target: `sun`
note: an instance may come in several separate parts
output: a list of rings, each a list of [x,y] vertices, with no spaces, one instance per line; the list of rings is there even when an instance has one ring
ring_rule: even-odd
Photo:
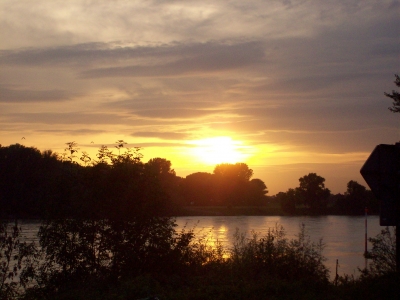
[[[249,155],[244,151],[246,148],[241,141],[235,141],[228,137],[222,136],[224,137],[214,137],[188,142],[195,146],[191,151],[194,156],[204,164],[212,165],[224,163],[232,163],[243,162]]]

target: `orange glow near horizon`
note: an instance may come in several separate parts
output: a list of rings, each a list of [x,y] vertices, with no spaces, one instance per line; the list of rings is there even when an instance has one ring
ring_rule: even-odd
[[[219,137],[215,137],[187,142],[195,147],[190,150],[190,154],[197,158],[201,163],[208,165],[215,165],[223,163],[232,163],[243,162],[251,155],[248,152],[248,146],[244,146],[242,141],[236,141],[232,140],[232,138],[224,136]]]

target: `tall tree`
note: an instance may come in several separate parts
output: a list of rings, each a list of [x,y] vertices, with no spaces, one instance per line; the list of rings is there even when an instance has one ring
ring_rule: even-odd
[[[303,202],[309,208],[311,213],[315,214],[316,213],[322,213],[326,207],[327,199],[330,195],[330,190],[326,188],[324,183],[326,179],[320,176],[315,173],[310,173],[304,176],[299,179],[300,184],[297,190]]]
[[[364,209],[367,205],[367,189],[356,181],[350,180],[347,184],[347,190],[345,194],[346,201],[348,204],[348,208],[350,213],[353,214],[362,214],[364,211]]]
[[[290,188],[287,192],[280,192],[276,195],[277,199],[279,202],[283,211],[289,214],[294,214],[296,211],[296,204],[297,194],[295,189]]]
[[[151,158],[145,165],[145,169],[149,171],[155,175],[167,176],[168,175],[175,175],[175,170],[171,169],[171,165],[172,165],[170,161],[164,158]]]
[[[247,185],[248,185],[247,199],[246,200],[247,204],[257,205],[261,205],[266,203],[267,198],[266,193],[267,195],[268,191],[267,187],[264,182],[260,179],[255,178],[255,179],[250,180]]]
[[[337,212],[343,214],[360,215],[364,214],[365,207],[367,207],[370,213],[377,213],[379,210],[379,205],[377,200],[374,196],[371,191],[367,189],[356,181],[350,180],[347,184],[347,189],[344,195],[340,197],[336,197],[335,210]]]
[[[384,92],[385,95],[393,100],[392,107],[389,107],[389,110],[395,113],[399,113],[400,111],[400,93],[394,90],[392,90],[392,94]],[[394,82],[397,87],[400,87],[400,79],[399,75],[395,74],[395,80]]]
[[[57,160],[57,156],[48,151],[42,154],[38,149],[31,147],[26,147],[20,144],[17,144],[6,147],[0,147],[0,214],[6,214],[18,217],[28,217],[32,218],[41,216],[48,207],[45,202],[52,201],[52,202],[65,200],[64,195],[69,192],[61,190],[66,186],[69,191],[73,186],[68,186],[70,177],[66,176],[61,176],[62,172],[61,168],[63,163]]]
[[[153,185],[160,185],[161,189],[169,196],[170,206],[168,209],[172,209],[172,201],[175,205],[180,201],[178,191],[181,177],[176,176],[175,170],[171,168],[172,165],[170,161],[164,158],[157,157],[149,160],[144,166],[145,175],[148,182],[153,182]]]
[[[253,170],[248,167],[246,163],[238,163],[234,164],[224,163],[216,166],[214,170],[215,181],[217,187],[216,192],[216,196],[217,200],[222,204],[231,205],[235,205],[244,204],[246,197],[247,189],[249,181],[253,174]]]
[[[233,180],[237,179],[238,180],[249,181],[250,179],[253,175],[253,170],[249,168],[247,164],[243,163],[229,164],[231,163],[221,163],[223,164],[218,164],[214,169],[213,173],[218,176],[229,178]]]
[[[210,173],[202,172],[197,172],[187,176],[182,182],[182,187],[181,185],[183,199],[185,205],[191,204],[192,205],[214,205],[219,203],[215,203],[214,191],[215,185],[214,179],[214,175]]]

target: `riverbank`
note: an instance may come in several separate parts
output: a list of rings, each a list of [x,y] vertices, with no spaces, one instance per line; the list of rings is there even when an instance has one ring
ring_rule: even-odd
[[[185,206],[180,209],[177,216],[239,216],[243,215],[250,216],[282,216],[286,215],[278,205],[274,206],[213,206]]]
[[[296,213],[291,214],[284,212],[279,204],[270,204],[266,206],[186,206],[182,207],[177,211],[175,212],[175,216],[303,216],[310,215],[308,209],[305,207],[300,207],[296,209]],[[333,212],[328,209],[325,215],[344,215],[342,214],[338,214]],[[363,212],[356,216],[364,215],[364,212]]]

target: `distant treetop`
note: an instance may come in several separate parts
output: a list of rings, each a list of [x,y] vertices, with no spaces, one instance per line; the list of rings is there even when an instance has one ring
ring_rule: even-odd
[[[394,90],[392,90],[392,94],[384,92],[385,95],[393,100],[393,101],[392,105],[394,106],[387,108],[391,111],[395,113],[399,113],[400,111],[400,93]],[[400,88],[400,78],[398,74],[395,74],[395,78],[396,78],[394,82],[398,88],[399,86]]]

